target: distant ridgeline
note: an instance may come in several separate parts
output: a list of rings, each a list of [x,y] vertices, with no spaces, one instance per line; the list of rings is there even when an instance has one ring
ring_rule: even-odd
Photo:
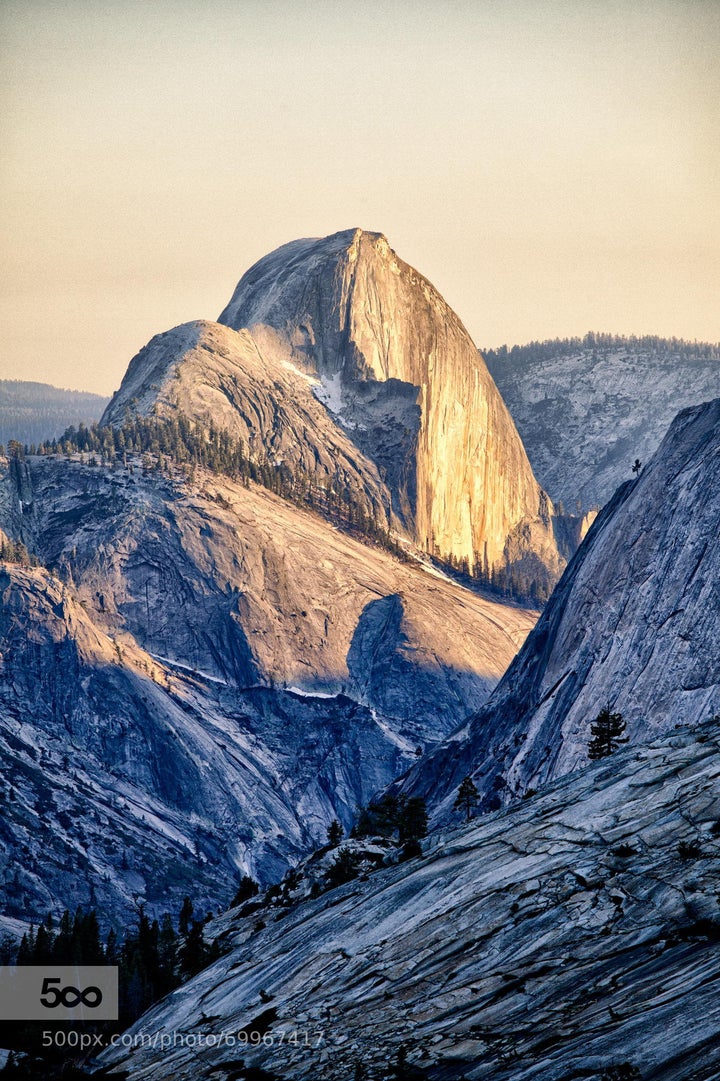
[[[12,439],[29,446],[56,437],[70,425],[90,424],[99,419],[109,399],[92,393],[59,389],[51,385],[35,382],[7,380],[0,380],[0,443],[6,444]]]
[[[528,361],[538,361],[563,356],[570,356],[586,350],[604,351],[618,349],[661,355],[679,355],[686,359],[720,359],[720,343],[691,342],[674,337],[664,338],[652,335],[638,336],[625,336],[602,333],[589,332],[583,338],[577,337],[532,341],[524,345],[501,346],[496,349],[480,349],[481,353],[494,375],[494,364],[501,362],[507,366],[515,362],[522,364]]]
[[[132,416],[129,411],[122,426],[80,425],[76,430],[72,425],[60,437],[45,441],[32,448],[38,455],[89,453],[88,465],[128,465],[128,455],[141,455],[143,473],[166,472],[174,465],[184,468],[188,479],[192,480],[195,466],[246,483],[255,482],[283,498],[310,509],[339,524],[346,530],[385,548],[401,559],[409,559],[406,548],[397,541],[360,489],[335,484],[326,474],[310,474],[293,468],[285,461],[272,461],[265,452],[251,453],[242,439],[235,438],[225,429],[192,420],[181,414],[171,418]],[[546,601],[551,589],[538,583],[528,574],[509,568],[486,570],[480,560],[471,573],[466,561],[433,559],[469,588],[479,588],[520,601],[540,605]]]
[[[585,337],[531,343],[484,352],[485,361],[517,426],[536,477],[556,505],[589,509],[606,503],[621,482],[631,479],[633,463],[649,461],[678,411],[714,399],[720,391],[720,345],[653,336],[629,337],[589,332]]]

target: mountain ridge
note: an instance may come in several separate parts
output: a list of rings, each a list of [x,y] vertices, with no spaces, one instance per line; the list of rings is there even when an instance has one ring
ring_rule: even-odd
[[[28,445],[59,436],[70,424],[91,423],[97,420],[108,401],[107,397],[84,391],[62,389],[42,382],[1,379],[0,384],[0,444],[7,445],[12,439]]]
[[[475,775],[491,806],[517,799],[526,791],[579,767],[586,761],[590,724],[605,705],[624,715],[630,740],[647,739],[678,723],[694,723],[720,710],[720,673],[715,646],[720,609],[718,556],[709,539],[720,534],[720,398],[679,412],[654,457],[636,480],[624,483],[597,518],[568,567],[533,631],[484,708],[406,778],[406,790],[429,796],[440,818],[448,816],[453,792],[466,773]]]
[[[647,461],[657,448],[678,409],[712,399],[720,392],[720,345],[649,336],[635,337],[591,333],[582,338],[539,342],[487,351],[486,360],[520,432],[537,476],[556,501],[564,501],[568,509],[604,504],[622,480],[630,478],[633,460]]]

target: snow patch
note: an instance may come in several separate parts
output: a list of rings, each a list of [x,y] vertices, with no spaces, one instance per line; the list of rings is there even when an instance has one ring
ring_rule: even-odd
[[[313,392],[315,396],[340,422],[346,428],[353,430],[357,427],[356,422],[345,415],[343,411],[344,407],[342,389],[342,372],[338,371],[331,376],[321,375],[320,382],[313,386]]]
[[[284,368],[299,376],[313,387],[318,387],[319,381],[316,377],[305,371],[286,359],[282,359],[281,363]]]
[[[304,698],[325,699],[335,699],[339,697],[339,693],[317,692],[311,692],[295,686],[290,686],[286,688],[288,693],[291,693]]]

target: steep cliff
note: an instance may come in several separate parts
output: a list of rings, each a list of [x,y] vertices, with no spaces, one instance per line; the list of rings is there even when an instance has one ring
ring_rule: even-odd
[[[484,708],[408,775],[406,789],[429,795],[439,816],[448,815],[456,787],[464,775],[472,772],[481,783],[487,807],[510,799],[587,763],[590,724],[606,705],[623,714],[631,743],[643,742],[680,724],[693,725],[720,711],[720,550],[720,399],[680,412],[650,463],[636,480],[624,484],[601,513],[570,564],[530,637]]]
[[[589,335],[581,341],[551,341],[485,353],[487,364],[519,431],[536,476],[555,502],[563,501],[569,510],[575,510],[577,499],[585,509],[606,503],[620,483],[632,477],[631,468],[636,457],[645,463],[656,450],[678,409],[715,398],[720,392],[720,346],[654,338],[621,338],[608,335]]]
[[[423,550],[490,570],[508,564],[546,582],[555,579],[561,564],[551,526],[552,506],[536,481],[513,423],[489,373],[462,324],[435,289],[420,274],[397,257],[384,236],[355,229],[318,240],[295,241],[266,256],[243,276],[219,322],[251,332],[261,354],[293,365],[319,383],[314,390],[349,437],[386,479],[396,520]]]

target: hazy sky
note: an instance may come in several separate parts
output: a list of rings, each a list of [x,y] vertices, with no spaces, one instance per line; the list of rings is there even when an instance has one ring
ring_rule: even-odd
[[[720,341],[720,2],[569,0],[377,3],[132,0],[2,0],[0,10],[0,377],[32,379],[108,393],[117,387],[132,355],[155,333],[194,318],[217,318],[242,273],[260,256],[289,240],[357,226],[386,233],[397,253],[434,281],[482,347],[584,333],[589,329]]]

